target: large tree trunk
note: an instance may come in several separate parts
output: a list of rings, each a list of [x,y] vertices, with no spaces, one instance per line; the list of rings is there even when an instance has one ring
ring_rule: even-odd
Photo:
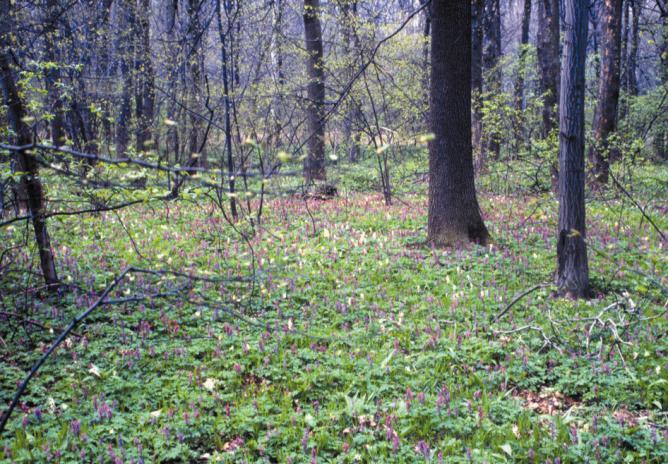
[[[489,236],[481,216],[475,190],[471,138],[471,4],[469,0],[434,0],[432,4],[432,24],[430,112],[430,121],[434,138],[429,145],[429,184],[428,241],[437,246],[451,245],[471,241],[485,245]]]
[[[519,44],[519,56],[518,75],[515,84],[515,107],[518,111],[522,111],[524,108],[524,82],[526,70],[526,64],[527,46],[529,42],[529,37],[531,17],[531,12],[532,0],[524,0],[524,4],[522,17],[520,43]]]
[[[38,248],[41,268],[46,285],[51,289],[57,288],[59,284],[54,257],[46,224],[45,209],[42,186],[38,174],[38,165],[32,154],[27,150],[19,150],[15,155],[18,170],[25,174],[21,175],[20,187],[25,193]],[[10,0],[0,0],[0,85],[2,86],[3,98],[9,125],[16,135],[16,144],[20,146],[29,145],[32,141],[31,130],[24,121],[26,116],[24,107],[16,87],[11,67],[11,59],[10,55],[12,48],[10,39],[12,19],[11,14]]]
[[[472,130],[473,148],[476,154],[477,159],[484,160],[484,148],[482,144],[482,132],[483,128],[482,119],[482,62],[483,30],[484,0],[473,0],[472,5],[472,10],[471,69],[471,84],[473,101],[472,124]]]
[[[540,90],[543,95],[543,137],[547,136],[555,126],[557,118],[556,109],[559,93],[560,58],[559,47],[560,25],[559,0],[538,0],[538,58],[540,73]]]
[[[307,92],[308,143],[308,153],[304,163],[304,176],[307,182],[326,179],[325,162],[325,133],[324,110],[325,90],[322,33],[319,15],[319,0],[304,0],[304,8],[303,17],[305,32],[305,40],[307,55],[307,75],[308,79]]]
[[[597,182],[604,184],[608,183],[609,171],[609,146],[608,141],[609,137],[616,129],[617,113],[620,89],[620,60],[621,34],[622,0],[604,0],[604,26],[603,30],[604,40],[602,54],[602,68],[599,82],[598,99],[593,127],[594,142],[590,149],[590,158],[594,165],[594,172]]]
[[[566,12],[565,25],[566,29],[561,82],[560,109],[559,190],[559,219],[557,245],[558,266],[557,285],[562,293],[576,298],[589,296],[589,280],[586,242],[585,213],[584,135],[585,63],[587,42],[588,10],[588,0],[566,0],[565,5]]]
[[[137,46],[137,54],[135,63],[136,77],[135,98],[137,126],[136,131],[136,145],[138,151],[145,151],[151,148],[152,142],[152,130],[155,101],[154,80],[155,80],[150,47],[150,24],[151,4],[150,0],[140,0],[137,22],[138,27],[136,40]]]

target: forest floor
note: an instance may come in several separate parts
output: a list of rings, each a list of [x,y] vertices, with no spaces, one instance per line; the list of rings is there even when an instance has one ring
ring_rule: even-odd
[[[668,317],[666,311],[666,244],[634,205],[617,191],[590,197],[587,204],[590,269],[596,297],[586,302],[554,297],[556,202],[553,193],[491,192],[492,174],[482,180],[481,205],[494,242],[488,247],[436,250],[425,247],[426,195],[402,194],[388,207],[377,193],[346,192],[331,201],[305,200],[297,196],[266,200],[262,225],[246,244],[227,224],[214,206],[203,202],[156,203],[87,217],[60,217],[49,221],[63,281],[96,291],[75,290],[56,298],[25,290],[36,277],[28,272],[0,280],[3,311],[26,306],[22,318],[40,322],[42,328],[5,314],[0,327],[0,406],[4,410],[26,372],[73,316],[88,307],[123,268],[170,269],[212,278],[255,275],[253,282],[193,282],[176,275],[131,274],[111,297],[130,299],[95,311],[47,362],[29,386],[0,443],[0,460],[7,462],[296,462],[567,462],[668,462]],[[667,168],[651,168],[634,180],[634,193],[661,230],[668,230]],[[22,238],[26,228],[15,226],[3,232],[6,243]],[[19,255],[17,263],[26,267],[35,256]]]

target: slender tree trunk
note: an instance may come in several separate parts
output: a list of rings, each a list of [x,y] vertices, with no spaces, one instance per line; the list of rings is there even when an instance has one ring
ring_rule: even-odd
[[[430,114],[430,121],[434,137],[429,146],[429,182],[428,241],[437,246],[452,245],[469,241],[485,244],[490,236],[481,217],[475,189],[471,139],[471,2],[467,0],[434,0],[432,4],[432,24]]]
[[[61,80],[60,65],[57,52],[58,32],[57,24],[58,4],[56,0],[47,0],[46,4],[45,33],[45,52],[47,60],[52,64],[46,69],[45,74],[49,103],[52,105],[51,134],[52,143],[56,146],[64,145],[66,140],[64,104],[59,89],[59,85]]]
[[[322,33],[319,15],[319,0],[304,0],[304,9],[303,18],[305,30],[305,41],[307,53],[307,74],[309,81],[307,87],[307,113],[309,133],[308,146],[308,153],[304,163],[304,176],[307,182],[326,179],[325,162],[325,144],[324,105],[325,93]]]
[[[431,30],[431,5],[428,5],[424,10],[424,20],[423,37],[424,41],[423,46],[423,66],[424,72],[423,79],[423,89],[425,97],[425,100],[428,104],[429,96],[429,76],[430,69],[429,52],[429,46]],[[420,2],[424,4],[424,0]]]
[[[628,53],[627,72],[627,90],[630,95],[638,95],[637,73],[637,62],[639,42],[639,19],[640,13],[644,4],[644,0],[631,0],[631,11],[632,15],[631,24],[631,32],[630,45]]]
[[[486,76],[484,83],[487,91],[491,95],[497,95],[501,92],[502,76],[499,60],[501,56],[501,13],[499,0],[486,0],[485,5],[484,23],[483,60]],[[498,160],[500,156],[500,147],[499,134],[494,130],[487,130],[486,144],[488,148],[487,152],[492,154],[493,158]],[[484,169],[485,166],[482,158],[479,169]]]
[[[664,15],[661,19],[662,23],[662,44],[659,57],[660,81],[664,89],[666,89],[668,85],[668,15]],[[668,129],[665,124],[657,131],[654,137],[653,144],[656,157],[661,160],[668,160]]]
[[[132,65],[134,58],[134,52],[132,44],[134,40],[135,20],[135,6],[133,0],[123,0],[119,5],[120,7],[118,40],[117,49],[117,57],[119,61],[120,81],[122,86],[120,107],[116,120],[116,156],[121,158],[125,156],[129,146],[129,130],[131,115],[131,98],[134,81],[132,73]]]
[[[483,89],[482,68],[483,28],[484,0],[473,0],[472,5],[472,10],[471,71],[471,82],[473,107],[472,118],[472,131],[473,149],[475,153],[475,157],[480,163],[484,164],[485,153],[484,152],[485,148],[482,143],[482,133],[483,129],[482,116],[482,93]]]
[[[598,100],[593,127],[594,142],[591,147],[589,155],[594,165],[594,173],[599,184],[607,184],[609,175],[609,145],[608,140],[610,136],[616,129],[618,104],[620,89],[620,64],[622,0],[604,0],[604,27],[603,31],[604,39],[602,58],[602,68],[598,92]]]
[[[154,73],[151,55],[150,40],[150,24],[151,4],[150,0],[140,0],[140,7],[138,13],[138,28],[136,41],[137,45],[137,55],[135,64],[136,76],[135,100],[137,125],[136,130],[136,143],[138,151],[145,151],[152,147],[152,131],[154,107],[155,106]]]
[[[190,115],[189,160],[189,164],[193,166],[205,167],[208,165],[203,137],[204,135],[203,126],[203,122],[200,116],[202,112],[202,88],[204,87],[203,76],[204,51],[203,42],[205,35],[203,34],[200,16],[203,6],[199,0],[188,0],[188,5],[187,9],[189,21],[188,43],[192,51],[192,56],[188,56],[189,66],[188,65],[192,111]]]
[[[518,111],[522,111],[524,108],[524,83],[526,68],[527,46],[529,42],[529,37],[531,17],[531,12],[532,0],[524,0],[524,4],[522,17],[520,43],[519,44],[519,55],[518,76],[515,85],[515,107]]]
[[[558,115],[556,113],[556,105],[559,100],[560,55],[559,48],[560,24],[559,0],[538,0],[538,57],[540,73],[540,90],[543,95],[543,136],[547,137],[555,126]]]
[[[43,191],[38,172],[38,165],[34,157],[29,150],[20,150],[14,154],[18,170],[25,174],[21,175],[20,186],[27,196],[27,203],[39,252],[40,264],[45,284],[51,289],[56,289],[59,285],[54,256],[51,246],[45,217],[46,211],[43,195]],[[16,136],[16,145],[23,146],[32,143],[32,132],[25,122],[26,115],[24,105],[20,98],[12,72],[10,52],[12,48],[10,40],[12,22],[10,0],[0,0],[0,84],[2,88],[4,103],[9,124]]]
[[[354,68],[353,64],[356,60],[355,47],[355,26],[357,18],[357,0],[343,0],[341,4],[343,39],[345,49],[344,53],[347,58],[350,65],[346,74],[346,79],[351,80],[354,74]],[[353,97],[349,95],[344,122],[344,140],[348,147],[348,160],[355,163],[358,159],[360,154],[359,113]]]
[[[221,70],[222,74],[225,112],[224,118],[225,148],[227,160],[227,165],[229,177],[230,207],[232,218],[236,221],[238,217],[236,202],[234,195],[235,191],[234,164],[232,146],[231,109],[231,104],[229,92],[229,72],[227,47],[225,30],[223,26],[222,17],[221,0],[216,0],[218,27],[219,37],[221,45]],[[231,7],[230,0],[225,0],[225,5],[226,17],[228,17]]]
[[[560,109],[559,192],[559,219],[557,247],[558,264],[557,285],[562,293],[575,298],[587,297],[589,293],[589,280],[586,241],[585,214],[584,133],[585,65],[587,42],[588,10],[588,0],[565,0],[565,42],[561,80]]]

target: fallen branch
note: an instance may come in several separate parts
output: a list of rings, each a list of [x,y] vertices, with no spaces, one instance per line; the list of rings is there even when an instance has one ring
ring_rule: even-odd
[[[513,299],[502,311],[495,316],[493,322],[496,322],[508,312],[509,312],[512,307],[519,301],[526,296],[535,291],[541,288],[549,287],[547,286],[551,285],[546,283],[542,283],[534,286],[522,292],[515,297]]]

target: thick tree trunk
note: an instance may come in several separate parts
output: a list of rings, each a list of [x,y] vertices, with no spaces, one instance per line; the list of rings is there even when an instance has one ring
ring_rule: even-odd
[[[432,18],[430,116],[432,131],[435,137],[429,144],[429,184],[428,241],[437,246],[453,245],[469,241],[485,244],[489,236],[481,216],[475,190],[471,138],[471,2],[467,0],[434,0],[432,4]]]
[[[639,42],[639,16],[644,4],[644,0],[631,0],[631,12],[632,16],[631,23],[631,34],[627,65],[627,90],[630,95],[638,95],[638,88],[636,72]]]
[[[585,213],[584,135],[585,63],[587,42],[588,10],[588,0],[565,0],[565,7],[565,42],[561,80],[560,109],[559,190],[559,219],[557,243],[558,269],[556,282],[560,292],[572,297],[587,297],[589,293],[589,280],[586,242]]]
[[[594,165],[594,172],[597,182],[604,184],[608,183],[609,173],[609,146],[608,141],[609,137],[616,129],[618,104],[620,89],[620,64],[622,0],[604,0],[604,25],[603,32],[604,40],[602,54],[602,68],[599,82],[598,99],[593,126],[594,142],[591,146],[589,156]]]
[[[138,151],[145,151],[151,148],[152,140],[152,131],[154,107],[155,106],[154,73],[151,55],[150,40],[150,23],[151,5],[150,0],[140,0],[140,5],[137,24],[138,28],[136,41],[137,45],[137,55],[135,63],[136,78],[135,99],[135,107],[137,124],[136,131],[136,145]]]
[[[18,170],[24,173],[21,177],[20,186],[27,196],[27,203],[39,252],[40,264],[45,284],[51,289],[56,289],[59,285],[55,262],[46,223],[46,214],[42,187],[38,172],[38,165],[35,159],[28,150],[19,150],[15,155]],[[9,125],[16,135],[16,143],[19,147],[32,143],[32,135],[30,129],[24,121],[26,115],[24,107],[16,87],[11,67],[11,60],[10,53],[12,46],[10,42],[11,26],[11,13],[10,0],[0,0],[0,85],[2,86],[3,98]]]
[[[540,73],[540,90],[543,95],[543,137],[547,136],[555,126],[557,118],[556,105],[559,100],[560,55],[559,48],[560,24],[559,0],[538,0],[538,58]]]
[[[326,179],[325,162],[325,134],[324,111],[325,90],[322,33],[319,15],[319,0],[304,0],[303,22],[304,20],[306,50],[308,55],[306,64],[308,81],[307,92],[308,143],[308,153],[304,163],[304,176],[307,182]]]
[[[524,108],[524,83],[526,68],[527,46],[529,42],[529,37],[531,17],[531,12],[532,0],[524,0],[524,4],[522,17],[520,43],[519,44],[519,56],[518,75],[515,84],[515,107],[518,111],[522,111]]]
[[[482,132],[483,128],[482,117],[482,62],[483,30],[484,0],[473,0],[472,5],[472,16],[471,63],[471,84],[473,101],[472,124],[472,132],[473,148],[477,159],[484,160],[484,148],[482,144]]]

